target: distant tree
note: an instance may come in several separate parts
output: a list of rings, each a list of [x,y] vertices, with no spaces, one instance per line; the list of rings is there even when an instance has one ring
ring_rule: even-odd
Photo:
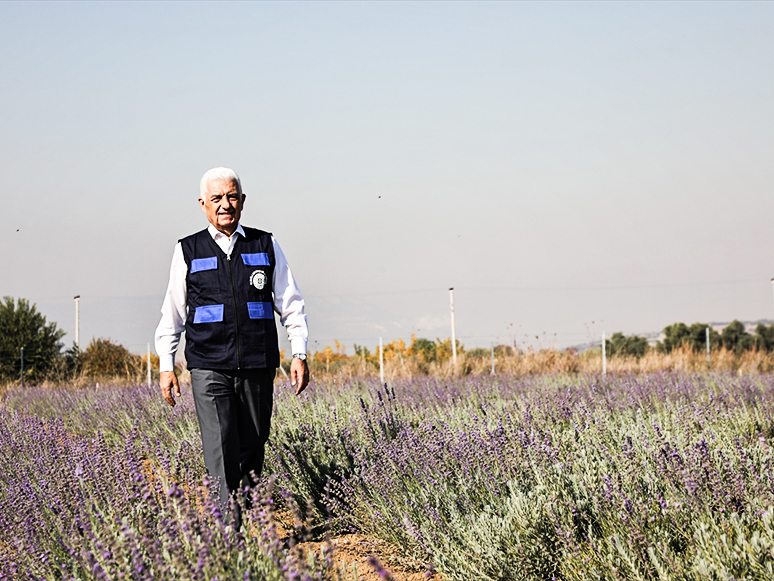
[[[774,324],[767,326],[761,323],[756,326],[754,340],[755,347],[760,350],[769,352],[774,350]]]
[[[657,348],[660,352],[664,352],[668,353],[677,348],[687,345],[694,351],[703,351],[706,347],[706,329],[710,328],[710,345],[712,349],[718,349],[722,344],[721,336],[711,327],[705,323],[694,323],[689,327],[683,323],[675,323],[664,328],[663,330],[665,337],[663,341],[658,343]]]
[[[473,348],[465,351],[466,356],[471,359],[475,359],[483,357],[490,358],[492,354],[492,347],[484,348],[479,347],[477,348]],[[499,358],[512,356],[514,353],[513,347],[509,345],[504,345],[495,345],[493,348],[495,356]]]
[[[474,348],[469,350],[466,354],[469,358],[473,359],[485,357],[489,357],[491,354],[490,349],[482,348]]]
[[[722,343],[725,348],[738,354],[744,351],[752,349],[755,345],[755,340],[753,336],[746,332],[744,324],[737,320],[734,320],[727,326],[723,330],[721,334]]]
[[[706,331],[709,327],[710,337],[710,347],[712,350],[719,349],[722,344],[721,336],[710,325],[703,323],[693,323],[688,329],[688,342],[694,351],[702,351],[706,350]]]
[[[419,355],[422,359],[424,361],[429,363],[436,360],[437,356],[436,351],[436,343],[426,338],[417,338],[412,335],[412,342],[409,348],[410,353]]]
[[[54,322],[47,323],[45,317],[37,311],[36,306],[21,298],[15,301],[12,297],[5,296],[0,304],[0,379],[7,380],[20,378],[20,350],[24,347],[25,376],[30,382],[41,381],[50,370],[56,366],[61,356],[60,352],[63,346],[60,340],[65,334]]]
[[[334,339],[335,347],[335,351],[329,344],[321,351],[316,352],[311,359],[314,363],[321,365],[325,365],[326,371],[330,371],[330,366],[339,362],[344,361],[348,358],[346,354],[346,349],[345,345]],[[358,346],[356,346],[356,351],[357,353]]]
[[[451,359],[453,354],[452,343],[451,339],[447,338],[443,340],[436,338],[435,347],[435,356],[437,360]],[[455,341],[457,355],[459,355],[465,352],[465,346],[458,340]]]
[[[75,343],[73,342],[72,346],[63,352],[63,361],[62,361],[64,370],[67,376],[71,377],[79,371],[79,362],[81,354]]]
[[[668,353],[688,342],[689,333],[688,328],[684,323],[680,322],[665,327],[663,331],[665,336],[663,341],[658,343],[657,348],[658,346],[659,351]]]
[[[86,376],[97,379],[101,378],[122,377],[130,378],[140,375],[142,370],[142,358],[129,352],[124,346],[114,343],[109,339],[102,338],[91,341],[84,352],[78,356],[78,368]]]
[[[628,337],[619,332],[612,334],[610,340],[606,341],[606,349],[611,356],[633,356],[639,358],[643,356],[648,351],[649,347],[647,339],[643,337],[634,335]]]
[[[365,359],[370,358],[371,354],[367,347],[358,345],[359,344],[354,344],[354,350],[356,355]]]
[[[513,347],[510,345],[504,345],[495,345],[494,348],[495,355],[499,357],[506,357],[514,355],[515,352]]]

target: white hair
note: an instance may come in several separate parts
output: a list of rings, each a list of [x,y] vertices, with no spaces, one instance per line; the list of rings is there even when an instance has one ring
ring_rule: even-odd
[[[241,182],[239,177],[233,169],[222,167],[218,167],[208,170],[202,177],[200,183],[200,198],[202,198],[206,195],[208,184],[213,181],[220,180],[232,181],[236,183],[238,191],[241,195],[242,191]]]

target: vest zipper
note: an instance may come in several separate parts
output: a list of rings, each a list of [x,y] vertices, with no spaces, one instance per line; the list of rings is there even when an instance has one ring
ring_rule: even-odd
[[[234,284],[231,263],[230,253],[227,257],[227,261],[232,294],[232,298],[234,309],[235,321],[236,345],[237,369],[240,369],[241,365],[239,334],[238,311]]]

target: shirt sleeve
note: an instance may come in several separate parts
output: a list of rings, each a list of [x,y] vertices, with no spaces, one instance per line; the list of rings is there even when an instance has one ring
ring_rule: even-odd
[[[184,258],[181,244],[177,243],[173,253],[168,286],[161,309],[162,316],[155,333],[155,348],[160,360],[160,371],[174,371],[175,356],[180,340],[181,333],[184,331],[187,314],[187,287],[186,283],[187,265]]]
[[[306,354],[307,350],[308,332],[307,317],[305,311],[305,302],[297,285],[283,253],[278,243],[272,235],[272,240],[275,258],[275,265],[273,277],[274,309],[279,315],[281,324],[286,328],[291,348],[291,355],[299,353]]]

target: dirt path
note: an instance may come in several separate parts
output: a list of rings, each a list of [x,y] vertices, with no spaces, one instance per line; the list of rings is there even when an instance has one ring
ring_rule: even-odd
[[[379,562],[391,575],[394,581],[444,581],[440,574],[430,572],[418,564],[413,566],[395,547],[381,540],[361,534],[346,534],[333,538],[329,541],[334,545],[334,559],[346,576],[346,581],[354,581],[355,577],[354,572],[357,571],[357,581],[384,581],[386,577],[377,572],[369,562],[369,558],[375,557]],[[314,550],[319,552],[322,542],[310,542],[300,545],[306,550]]]
[[[388,578],[397,581],[446,581],[439,573],[428,571],[425,565],[407,557],[391,544],[371,536],[360,534],[342,534],[328,540],[334,547],[333,558],[344,575],[345,581],[383,581]],[[275,513],[275,523],[279,537],[285,539],[293,528],[293,517],[288,511],[282,510]],[[303,542],[298,546],[305,552],[321,553],[324,541]],[[389,576],[376,570],[369,560],[376,559]]]

